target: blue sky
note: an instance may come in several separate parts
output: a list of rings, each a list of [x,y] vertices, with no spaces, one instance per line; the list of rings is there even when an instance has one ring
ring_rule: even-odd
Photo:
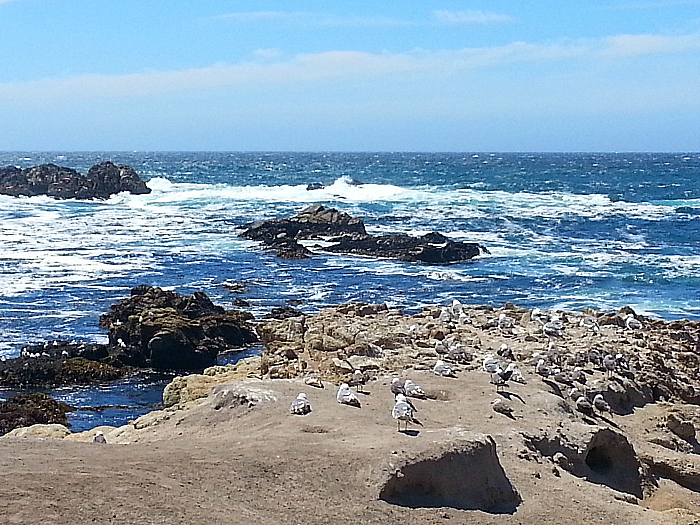
[[[195,150],[434,151],[700,151],[700,0],[538,1],[324,1],[41,0],[0,0],[0,150]]]

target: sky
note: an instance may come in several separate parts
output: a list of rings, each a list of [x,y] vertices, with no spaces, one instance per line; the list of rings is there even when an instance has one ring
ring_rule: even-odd
[[[0,0],[0,150],[9,151],[503,151],[700,151],[700,0],[530,1],[411,1],[123,0]]]

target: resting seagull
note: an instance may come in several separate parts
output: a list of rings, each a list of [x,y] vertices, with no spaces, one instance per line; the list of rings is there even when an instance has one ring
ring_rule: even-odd
[[[401,382],[399,378],[395,377],[392,381],[390,388],[391,392],[395,396],[398,394],[405,394],[405,391],[404,386]]]
[[[290,413],[297,415],[303,415],[308,414],[311,410],[311,408],[305,393],[300,393],[297,397],[292,403],[290,407]]]
[[[400,431],[400,422],[405,421],[405,430],[407,430],[407,426],[409,422],[422,426],[420,422],[413,417],[414,410],[410,404],[407,401],[406,397],[402,394],[398,394],[396,397],[396,402],[392,410],[392,417],[397,420],[397,431]]]
[[[94,437],[93,442],[98,443],[106,443],[106,440],[103,431],[97,431]]]
[[[439,376],[450,377],[456,377],[454,370],[442,360],[438,360],[435,365],[433,369],[434,373]]]
[[[514,419],[514,416],[512,415],[513,409],[508,404],[497,398],[491,403],[493,410],[497,412],[507,416]]]
[[[337,393],[337,401],[342,404],[346,404],[360,408],[361,404],[355,392],[351,389],[347,383],[341,384]]]
[[[426,397],[425,391],[419,386],[409,379],[407,379],[403,386],[404,392],[402,392],[406,397],[424,398]]]
[[[602,414],[604,412],[608,412],[612,416],[611,409],[609,405],[605,400],[602,394],[599,393],[594,397],[593,404],[596,409]]]

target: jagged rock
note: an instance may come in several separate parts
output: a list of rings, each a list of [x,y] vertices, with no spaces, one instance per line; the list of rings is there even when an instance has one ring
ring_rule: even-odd
[[[671,413],[667,416],[666,427],[672,432],[683,439],[689,440],[690,439],[695,438],[696,430],[692,422],[687,420],[682,420],[676,413]]]
[[[308,207],[293,217],[263,221],[249,225],[241,235],[246,238],[263,242],[268,248],[276,250],[279,257],[290,258],[305,258],[311,255],[310,251],[298,243],[298,240],[333,236],[335,244],[324,249],[331,252],[394,258],[405,261],[441,264],[468,260],[487,250],[478,244],[454,241],[441,234],[434,232],[418,237],[401,234],[378,236],[367,235],[362,219],[352,217],[345,213],[316,204]]]
[[[317,238],[321,236],[335,236],[351,233],[365,235],[366,231],[362,221],[347,214],[332,208],[328,209],[319,204],[315,204],[306,208],[293,217],[263,221],[251,224],[240,236],[259,241],[273,247],[283,239],[306,239]]]
[[[44,393],[34,393],[32,394],[18,394],[5,401],[0,403],[0,435],[20,427],[27,427],[37,424],[50,424],[55,423],[65,426],[71,426],[67,421],[66,413],[76,409],[65,403],[57,401]]]
[[[0,193],[15,196],[23,196],[46,195],[59,199],[105,199],[114,194],[125,191],[135,194],[145,194],[151,191],[131,167],[122,165],[118,166],[108,161],[92,167],[85,176],[72,169],[51,164],[46,164],[22,170],[12,166],[0,169]]]
[[[120,379],[134,371],[128,367],[117,367],[108,363],[79,357],[67,358],[43,356],[37,357],[21,357],[0,362],[0,385],[14,387],[51,387],[100,383]]]
[[[469,260],[486,250],[477,243],[469,243],[452,240],[441,234],[433,232],[420,237],[415,237],[404,234],[387,235],[383,236],[343,237],[334,245],[329,246],[325,250],[336,253],[346,253],[396,259],[409,262],[420,262],[434,264],[443,264]]]
[[[222,307],[214,305],[204,292],[197,292],[188,297],[155,287],[140,286],[132,289],[130,297],[111,307],[111,312],[100,317],[100,326],[108,329],[110,342],[117,350],[115,356],[119,361],[132,366],[148,366],[163,370],[201,370],[216,363],[216,356],[221,352],[257,341],[257,336],[248,322],[254,317],[249,313],[237,311],[225,311]]]

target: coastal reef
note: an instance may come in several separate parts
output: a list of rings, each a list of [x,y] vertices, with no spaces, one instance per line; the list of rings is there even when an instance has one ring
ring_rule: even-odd
[[[293,217],[261,221],[248,225],[240,236],[260,242],[267,248],[276,251],[278,257],[290,259],[301,259],[310,257],[313,253],[310,249],[299,241],[317,240],[330,242],[325,247],[317,246],[321,249],[329,252],[397,259],[403,261],[436,264],[445,264],[468,260],[487,250],[477,243],[456,241],[436,232],[417,237],[404,234],[393,234],[377,236],[368,234],[362,220],[332,208],[328,209],[318,203],[306,208]]]
[[[92,344],[63,341],[51,341],[25,346],[19,358],[0,360],[0,387],[51,387],[100,383],[115,380],[144,370],[160,372],[186,371],[195,372],[216,364],[216,357],[221,352],[239,348],[258,340],[250,321],[254,316],[245,312],[225,309],[212,303],[208,296],[202,292],[196,292],[190,297],[156,287],[140,286],[131,290],[131,296],[122,300],[100,318],[100,326],[108,330],[109,344]]]
[[[141,179],[133,168],[106,161],[91,168],[86,175],[80,174],[76,170],[51,164],[45,164],[25,169],[12,166],[0,168],[0,194],[15,196],[31,196],[44,195],[58,199],[77,199],[81,200],[96,199],[108,199],[111,195],[123,192],[129,192],[133,194],[147,194],[151,191]]]
[[[119,427],[102,427],[79,433],[42,425],[11,431],[0,442],[6,456],[22,457],[29,477],[17,480],[22,490],[37,486],[50,487],[35,498],[8,500],[13,514],[21,516],[26,502],[41,516],[51,515],[46,499],[72,505],[107,471],[116,473],[108,493],[83,510],[86,521],[105,513],[130,523],[149,515],[172,523],[212,520],[264,523],[271,521],[317,523],[350,519],[363,523],[428,523],[585,524],[592,523],[690,525],[700,521],[700,447],[696,438],[700,417],[698,370],[700,323],[683,320],[665,321],[643,316],[626,307],[615,313],[529,310],[509,303],[500,308],[455,302],[427,307],[411,315],[385,305],[354,303],[325,308],[315,315],[288,310],[282,318],[260,321],[256,328],[266,346],[261,354],[230,365],[207,367],[202,373],[178,376],[164,389],[164,406]],[[408,397],[415,415],[410,428],[397,430],[391,407],[401,402]],[[168,504],[146,491],[140,500],[128,496],[155,481],[169,492]],[[60,479],[70,480],[67,489],[44,464],[60,455]],[[337,393],[350,385],[357,403],[342,404]],[[290,411],[301,392],[309,408],[303,412]],[[193,310],[211,311],[206,301],[188,298]],[[0,459],[0,475],[10,475],[16,467]],[[124,305],[129,318],[142,309],[127,300]],[[46,435],[61,438],[46,446]],[[84,463],[96,467],[85,473]]]

